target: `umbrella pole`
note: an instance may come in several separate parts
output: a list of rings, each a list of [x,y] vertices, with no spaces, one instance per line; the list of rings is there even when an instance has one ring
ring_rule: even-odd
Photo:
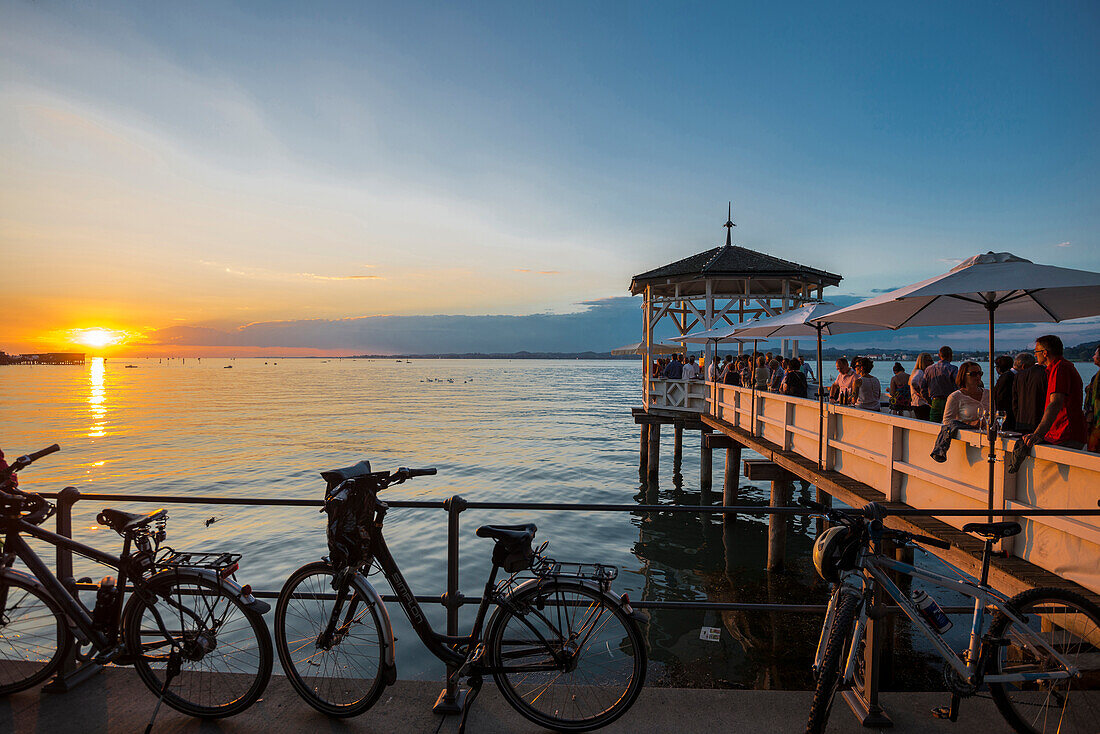
[[[988,522],[993,523],[995,474],[995,443],[997,436],[995,395],[993,390],[995,377],[994,364],[994,316],[997,303],[987,303],[986,307],[989,314],[989,354],[990,408],[989,408],[987,437],[989,445],[988,454]]]
[[[823,440],[824,418],[824,394],[822,368],[822,333],[823,325],[815,325],[817,340],[816,358],[817,362],[817,372],[819,412],[818,461],[818,469],[823,471]]]

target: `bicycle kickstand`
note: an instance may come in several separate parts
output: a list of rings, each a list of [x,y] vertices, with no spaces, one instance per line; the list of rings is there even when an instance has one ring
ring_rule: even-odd
[[[959,693],[952,693],[949,707],[938,707],[933,709],[932,713],[935,718],[942,719],[947,719],[953,722],[957,721],[961,699]]]
[[[474,701],[478,695],[482,686],[483,680],[480,675],[474,675],[469,678],[469,687],[463,707],[458,729],[458,734],[464,734],[467,717]]]
[[[173,649],[169,656],[165,676],[165,680],[158,700],[144,734],[150,734],[159,711],[165,695],[172,681],[179,673],[181,669],[181,652],[177,649]]]

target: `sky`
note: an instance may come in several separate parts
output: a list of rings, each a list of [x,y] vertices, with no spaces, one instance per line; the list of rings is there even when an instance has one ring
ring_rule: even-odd
[[[5,274],[0,314],[0,351],[21,352],[76,348],[109,354],[331,354],[475,351],[603,351],[641,338],[640,302],[627,297],[631,276],[723,243],[727,201],[733,201],[736,244],[845,276],[825,298],[844,303],[941,273],[969,255],[995,249],[1060,267],[1100,270],[1100,9],[1096,3],[930,2],[914,6],[862,3],[477,3],[97,3],[0,0],[0,266]],[[1100,337],[1100,319],[1081,323],[1006,329],[1006,344],[1054,330],[1070,344]],[[931,333],[905,329],[870,342],[901,345],[932,339],[982,344],[984,330],[968,327]],[[98,349],[79,342],[91,328],[123,343]]]

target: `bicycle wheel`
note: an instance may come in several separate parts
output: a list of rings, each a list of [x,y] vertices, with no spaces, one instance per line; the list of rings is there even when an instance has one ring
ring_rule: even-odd
[[[32,687],[48,679],[56,670],[73,644],[73,637],[64,622],[64,616],[54,600],[23,579],[5,576],[0,578],[0,697]]]
[[[806,734],[819,734],[825,730],[832,704],[839,688],[851,645],[855,626],[855,619],[861,600],[857,595],[844,594],[840,600],[828,636],[821,666],[818,671],[818,676],[812,705],[806,727]]]
[[[615,598],[577,582],[558,581],[521,588],[493,616],[486,637],[487,653],[491,666],[514,668],[492,673],[499,689],[509,703],[524,717],[546,728],[561,731],[580,732],[604,726],[619,718],[635,701],[644,683],[647,661],[645,643],[635,622],[623,612]]]
[[[1033,635],[1042,638],[1070,664],[1081,670],[1081,676],[1069,679],[1013,683],[990,683],[990,692],[1003,716],[1016,731],[1027,734],[1058,732],[1062,734],[1084,733],[1095,734],[1100,720],[1100,608],[1078,594],[1055,588],[1039,588],[1026,591],[1012,598],[1009,603],[1020,614],[1025,616],[1027,630]],[[990,636],[1007,640],[1008,646],[1000,647],[990,661],[989,673],[1035,673],[1061,669],[1062,665],[1048,653],[1027,642],[1024,630],[1000,614],[990,629]]]
[[[127,647],[135,656],[135,667],[143,682],[159,697],[163,689],[172,648],[181,650],[181,667],[164,692],[164,702],[179,711],[197,717],[218,718],[236,714],[246,709],[260,697],[271,675],[273,660],[270,635],[262,616],[249,610],[222,584],[202,576],[183,573],[153,579],[145,591],[134,592],[126,607],[123,623]],[[158,616],[169,636],[164,636]]]
[[[385,652],[384,630],[375,604],[367,600],[353,584],[337,615],[337,622],[330,640],[321,639],[332,617],[335,598],[332,567],[322,561],[305,565],[289,577],[281,592],[275,614],[275,635],[277,651],[285,673],[298,694],[315,709],[334,717],[349,717],[362,713],[375,703],[386,684],[383,672]]]

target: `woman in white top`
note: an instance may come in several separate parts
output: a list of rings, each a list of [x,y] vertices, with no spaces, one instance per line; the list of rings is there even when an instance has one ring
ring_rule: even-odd
[[[956,378],[956,382],[959,388],[947,398],[943,420],[944,425],[954,421],[961,421],[972,427],[978,427],[983,416],[988,415],[990,404],[990,391],[985,389],[982,379],[983,373],[980,365],[968,360],[960,365]]]
[[[871,359],[864,357],[858,357],[852,362],[857,375],[853,389],[856,395],[856,407],[881,412],[881,385],[878,379],[870,374],[873,364]]]
[[[909,382],[911,397],[911,403],[915,417],[922,420],[929,420],[931,406],[920,393],[924,382],[924,370],[934,362],[930,353],[922,353],[918,355],[915,368],[910,376]]]

